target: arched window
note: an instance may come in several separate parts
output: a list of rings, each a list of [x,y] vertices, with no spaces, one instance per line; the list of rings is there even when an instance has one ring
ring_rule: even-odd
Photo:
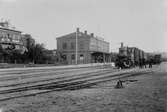
[[[80,54],[80,60],[84,60],[84,55],[82,54]]]

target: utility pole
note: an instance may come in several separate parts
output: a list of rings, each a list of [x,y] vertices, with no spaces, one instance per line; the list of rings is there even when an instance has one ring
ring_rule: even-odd
[[[76,33],[76,53],[75,60],[75,64],[78,64],[78,59],[77,61],[78,57],[78,38],[79,28],[77,28]]]
[[[103,51],[103,62],[105,65],[105,53]]]
[[[103,47],[102,51],[103,49],[103,62],[105,65],[105,44],[104,43],[106,42],[102,41],[104,42],[102,47]]]

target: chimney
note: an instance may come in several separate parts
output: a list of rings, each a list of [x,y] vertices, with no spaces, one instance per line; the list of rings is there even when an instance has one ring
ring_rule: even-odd
[[[78,27],[76,31],[79,32],[79,28]]]
[[[94,33],[91,33],[91,36],[94,37]]]
[[[87,36],[87,31],[85,29],[85,33]]]

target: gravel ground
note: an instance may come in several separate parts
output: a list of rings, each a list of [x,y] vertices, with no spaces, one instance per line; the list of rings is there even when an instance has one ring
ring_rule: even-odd
[[[42,95],[35,96],[31,97],[17,99],[4,102],[0,102],[0,112],[14,112],[166,112],[167,110],[167,72],[166,67],[167,69],[167,63],[163,63],[160,67],[156,67],[152,68],[157,70],[157,71],[150,74],[146,74],[134,77],[132,77],[122,80],[128,80],[122,84],[125,86],[121,89],[115,89],[114,87],[116,83],[116,81],[112,81],[99,84],[90,88],[72,91],[66,91],[54,92]]]

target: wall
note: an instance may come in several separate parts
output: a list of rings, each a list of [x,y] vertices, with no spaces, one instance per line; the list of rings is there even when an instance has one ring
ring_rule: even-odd
[[[108,53],[109,53],[109,43],[104,41],[105,40],[96,39],[98,38],[93,37],[93,35],[89,35],[86,33],[78,32],[78,53],[77,57],[78,63],[91,63],[91,53],[95,52]],[[70,34],[57,38],[57,48],[58,52],[60,52],[64,55],[65,55],[67,59],[67,63],[70,64],[75,64],[75,59],[74,57],[72,60],[72,56],[73,54],[75,58],[76,53],[76,32]],[[71,43],[73,43],[74,46],[72,47]],[[63,43],[65,47],[63,49]],[[83,55],[83,58],[80,56]],[[66,46],[65,44],[66,42]]]
[[[21,32],[18,32],[4,29],[1,28],[0,31],[0,42],[7,42],[19,44],[22,44],[21,37]]]
[[[102,40],[100,40],[97,38],[90,38],[90,46],[89,47],[90,51],[102,52],[109,53],[109,43]]]
[[[60,38],[57,38],[57,50],[63,54],[64,55],[66,55],[67,60],[68,64],[73,64],[75,63],[76,51],[76,33],[72,33],[72,34],[64,36]],[[89,37],[85,36],[82,32],[81,35],[78,35],[78,53],[77,57],[78,63],[88,63],[89,55],[88,56],[89,46]],[[63,49],[63,44],[66,44],[66,47],[64,48]],[[80,55],[83,55],[83,60],[82,57],[80,59]],[[72,60],[72,55],[74,55],[74,57]],[[73,43],[73,48],[72,46]]]

